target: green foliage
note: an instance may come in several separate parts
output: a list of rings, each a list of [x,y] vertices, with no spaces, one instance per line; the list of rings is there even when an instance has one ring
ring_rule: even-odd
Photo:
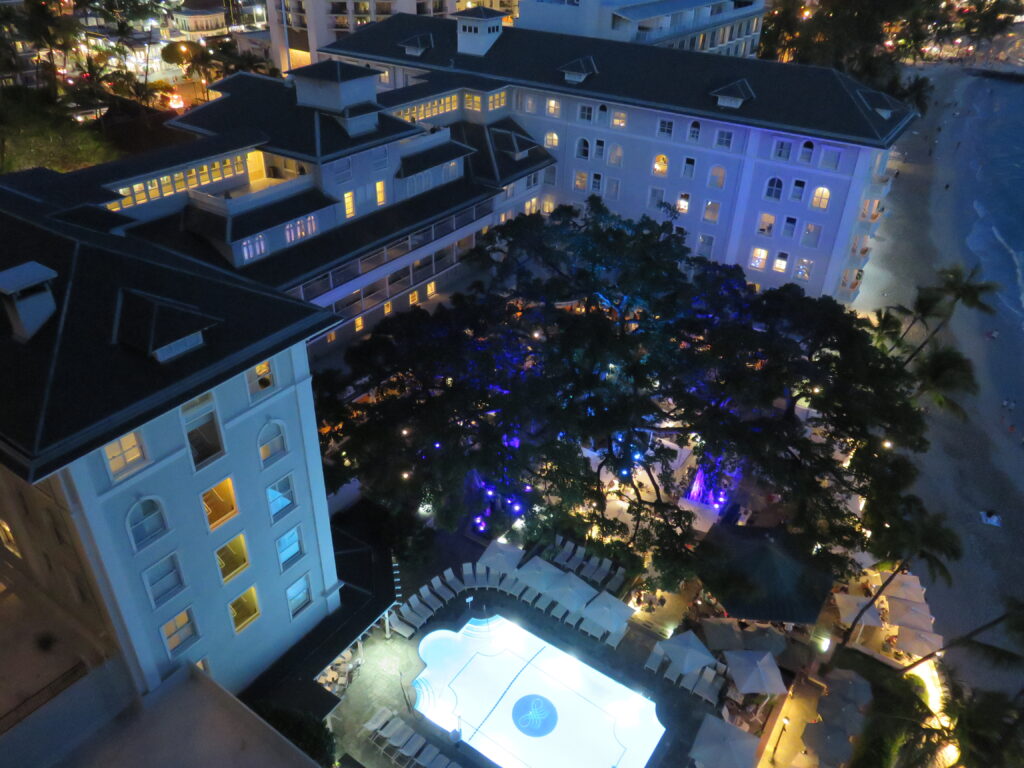
[[[253,706],[253,710],[263,719],[323,768],[331,768],[335,761],[335,742],[333,734],[325,724],[310,713],[292,709],[285,709],[266,702],[261,702]]]

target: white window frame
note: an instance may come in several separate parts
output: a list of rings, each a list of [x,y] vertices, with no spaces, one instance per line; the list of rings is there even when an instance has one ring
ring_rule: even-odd
[[[262,426],[259,431],[257,437],[257,446],[262,468],[267,468],[274,464],[288,454],[288,444],[287,431],[283,421],[276,419],[272,419]],[[282,446],[280,450],[270,455],[265,460],[262,455],[262,450],[264,446],[279,438]],[[263,434],[273,426],[277,426],[280,432],[279,436],[265,442],[263,440]]]
[[[285,531],[275,538],[275,554],[279,567],[279,571],[283,574],[304,558],[307,553],[303,536],[302,527],[301,523],[293,526]],[[282,561],[282,553],[279,544],[280,541],[294,533],[297,538],[296,544],[297,548],[296,552],[286,559]]]
[[[277,377],[275,373],[275,363],[273,358],[267,359],[246,370],[246,380],[250,402],[253,403],[258,401],[273,393],[277,388]],[[260,383],[264,377],[257,373],[257,368],[263,365],[267,365],[269,369],[270,384],[264,387]]]
[[[161,607],[185,590],[187,585],[176,553],[171,553],[159,559],[142,571],[142,579],[149,599],[154,609]],[[150,580],[149,573],[168,561],[172,562],[172,571],[162,578],[172,575],[177,575],[177,585],[158,597],[154,592],[154,586]]]
[[[99,451],[110,480],[114,483],[118,483],[148,465],[150,460],[141,436],[141,429],[136,429],[125,433],[104,445]],[[108,453],[107,448],[116,444],[120,450],[116,457],[123,457],[127,452],[122,445],[122,441],[129,436],[134,436],[135,446],[139,452],[139,458],[126,461],[123,468],[115,472],[110,465],[111,458]]]
[[[160,539],[170,531],[170,527],[167,516],[164,511],[164,506],[157,497],[147,496],[136,501],[129,509],[125,517],[125,521],[126,529],[134,551],[137,553],[144,550]],[[145,502],[152,502],[156,504],[158,514],[163,522],[163,530],[141,543],[137,542],[133,532],[132,517],[133,512]]]
[[[309,571],[287,587],[285,591],[285,597],[291,619],[294,619],[306,610],[314,602],[311,578]],[[304,582],[306,601],[295,610],[292,606],[290,592],[294,587]]]
[[[216,395],[212,389],[183,404],[178,410],[180,420],[194,473],[197,473],[211,465],[226,454],[226,449],[224,435],[219,416]],[[201,420],[205,420],[207,416],[212,416],[212,420],[219,443],[219,451],[204,459],[200,464],[196,464],[192,452],[191,442],[189,438],[190,424],[196,424]],[[207,396],[209,400],[201,405],[193,412],[187,415],[185,411],[187,406]]]
[[[188,606],[175,613],[169,620],[160,623],[158,630],[169,658],[174,659],[194,644],[201,636],[192,606]],[[176,635],[186,626],[190,626],[192,631],[191,636],[172,649],[170,645],[170,639],[164,631],[165,626],[173,622],[182,614],[187,614],[187,622],[181,627],[177,627],[172,634]]]

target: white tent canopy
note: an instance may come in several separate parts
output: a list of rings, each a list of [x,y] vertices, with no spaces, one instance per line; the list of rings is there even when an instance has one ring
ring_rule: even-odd
[[[869,602],[869,598],[860,597],[848,594],[836,593],[834,597],[839,613],[841,622],[847,625],[851,624],[853,620],[864,605]],[[873,605],[864,612],[859,621],[859,625],[881,627],[883,622],[876,607]]]
[[[716,663],[716,659],[692,631],[687,631],[681,634],[675,635],[667,640],[660,641],[657,645],[661,647],[667,657],[685,674]]]
[[[553,599],[573,613],[578,612],[597,594],[597,590],[585,582],[576,574],[564,571],[559,578],[553,582],[546,592],[547,596]]]
[[[524,554],[522,549],[511,544],[502,542],[496,539],[491,541],[489,545],[479,559],[477,565],[486,567],[493,571],[505,574],[513,573],[516,569]]]
[[[767,651],[725,651],[724,655],[728,668],[728,672],[740,693],[766,693],[776,695],[787,693],[787,688],[782,679],[781,674],[773,656]]]
[[[922,586],[918,577],[908,574],[900,574],[886,587],[884,595],[919,602],[925,602],[925,590]],[[880,576],[883,582],[888,578],[891,572],[882,572]]]
[[[921,657],[938,650],[942,647],[943,639],[940,635],[930,632],[903,627],[899,629],[896,646],[902,650],[914,656]]]
[[[758,743],[757,737],[738,728],[711,714],[706,714],[701,724],[689,753],[691,759],[704,768],[754,768]]]
[[[561,578],[563,572],[546,560],[539,557],[534,557],[516,570],[516,577],[522,583],[540,593],[546,593],[553,583]]]
[[[888,620],[890,624],[931,633],[933,629],[934,620],[926,603],[915,602],[890,596],[887,600],[889,613]]]
[[[603,628],[614,633],[623,628],[633,614],[633,609],[607,592],[602,591],[590,602],[583,608],[583,615],[585,619],[589,619]]]

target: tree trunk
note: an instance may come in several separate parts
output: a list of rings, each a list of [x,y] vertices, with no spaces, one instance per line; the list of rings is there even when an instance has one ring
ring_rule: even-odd
[[[1010,615],[1005,611],[1002,615],[978,627],[966,634],[953,639],[943,647],[920,658],[916,661],[902,668],[900,673],[905,675],[919,665],[936,657],[940,654],[951,648],[955,647],[1000,624]]]
[[[944,328],[952,316],[955,306],[950,308],[950,312],[925,338],[921,343],[908,357],[904,359],[903,364],[904,368],[923,350],[937,333]]]
[[[909,558],[901,561],[893,570],[890,576],[881,585],[871,598],[858,612],[849,626],[845,631],[837,649],[844,647],[848,644],[852,636],[853,631],[869,608],[874,605],[878,598],[882,595],[884,591],[909,562]]]

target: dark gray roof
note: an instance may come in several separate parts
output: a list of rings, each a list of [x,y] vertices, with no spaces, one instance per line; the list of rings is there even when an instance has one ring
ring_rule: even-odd
[[[198,133],[229,137],[254,130],[260,131],[266,138],[264,149],[291,157],[327,161],[422,132],[422,128],[417,127],[386,114],[380,114],[377,130],[354,137],[349,135],[333,114],[309,107],[297,105],[295,88],[285,80],[248,73],[236,73],[214,84],[213,88],[224,96],[189,111],[169,123],[173,126]]]
[[[470,73],[510,84],[530,85],[548,90],[760,127],[878,147],[890,147],[916,114],[910,107],[885,96],[895,111],[887,118],[867,105],[861,95],[877,93],[834,69],[702,53],[509,27],[505,27],[485,56],[458,54],[456,20],[398,14],[321,48],[326,53],[418,68]],[[734,109],[720,107],[711,92],[745,78],[757,97]],[[591,56],[598,70],[578,85],[567,83],[561,68],[570,61]],[[434,44],[420,56],[407,55],[399,42],[417,34],[431,34]]]
[[[334,321],[329,313],[260,286],[223,268],[206,264],[143,241],[99,233],[45,216],[49,207],[0,189],[0,226],[6,247],[0,248],[0,272],[32,259],[58,274],[51,284],[57,311],[25,344],[13,340],[6,319],[0,321],[0,363],[10,374],[0,378],[0,446],[0,462],[28,481],[34,481],[277,352],[325,329]],[[197,329],[204,329],[204,345],[162,365],[145,352],[167,340]]]
[[[389,109],[411,103],[417,103],[426,98],[464,88],[485,92],[494,91],[502,86],[492,79],[467,74],[434,71],[428,73],[418,82],[401,88],[384,91],[377,94],[378,103],[384,108]]]
[[[467,158],[468,170],[474,179],[500,187],[555,162],[545,149],[536,144],[520,126],[508,117],[488,125],[466,122],[454,123],[450,128],[453,139],[473,147],[478,151]]]
[[[381,74],[380,70],[348,64],[334,60],[325,60],[317,63],[289,70],[288,74],[298,77],[309,79],[336,82],[342,82],[369,77],[375,77]]]
[[[402,157],[399,170],[396,174],[396,178],[405,178],[442,164],[474,153],[476,149],[457,142],[449,141],[429,149]]]
[[[285,199],[279,200],[232,217],[230,229],[230,242],[234,242],[308,214],[314,213],[339,203],[319,190],[314,188]]]

